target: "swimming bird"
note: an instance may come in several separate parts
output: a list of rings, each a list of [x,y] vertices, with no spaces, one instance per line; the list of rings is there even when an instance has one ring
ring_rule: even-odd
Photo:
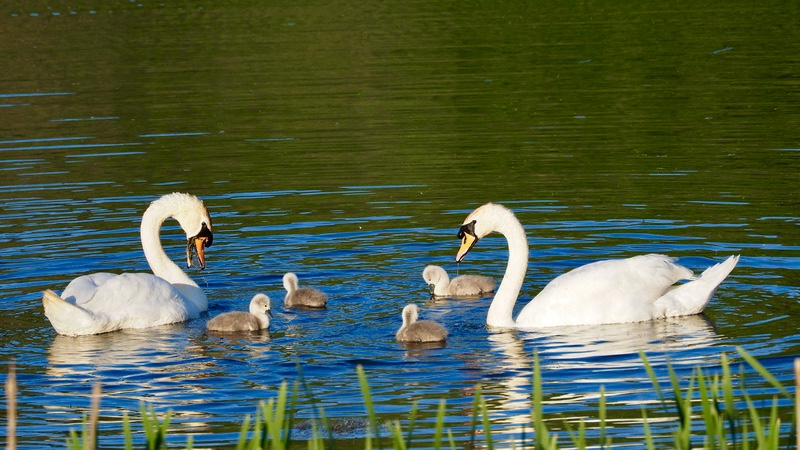
[[[504,276],[488,310],[487,322],[489,326],[512,328],[532,328],[567,325],[586,325],[631,322],[698,314],[704,310],[717,288],[738,263],[739,255],[731,256],[724,261],[708,268],[697,278],[690,270],[677,264],[675,259],[664,255],[650,254],[624,259],[604,260],[581,266],[555,278],[513,318],[512,312],[526,273],[528,262],[528,246],[525,230],[512,211],[499,204],[488,203],[479,207],[467,216],[457,235],[462,241],[456,257],[457,262],[461,261],[478,240],[495,231],[504,235],[509,245],[509,258]],[[690,280],[683,284],[675,285],[679,280]]]
[[[322,308],[326,307],[327,301],[327,295],[321,291],[315,288],[299,287],[299,281],[296,274],[290,272],[283,275],[283,285],[287,292],[284,301],[284,305],[288,307],[295,306],[302,306],[312,308]]]
[[[463,275],[450,279],[446,271],[442,267],[435,265],[427,265],[423,271],[422,276],[426,283],[430,286],[432,295],[436,297],[459,297],[478,296],[493,292],[495,287],[495,282],[491,277],[479,275]]]
[[[193,267],[193,253],[196,252],[200,270],[205,267],[205,248],[211,246],[213,239],[211,218],[202,201],[193,195],[173,192],[153,201],[143,214],[140,229],[141,240],[145,256],[153,273],[97,273],[81,276],[71,281],[60,296],[49,289],[44,292],[42,299],[46,317],[58,333],[71,336],[103,333],[126,328],[145,328],[184,321],[199,317],[200,313],[208,309],[208,300],[198,285],[166,255],[160,241],[159,230],[164,221],[171,217],[176,219],[187,236],[187,267]]]
[[[419,310],[418,306],[414,304],[409,304],[404,307],[402,311],[402,325],[395,335],[398,342],[440,342],[446,340],[448,333],[443,326],[435,322],[428,320],[418,320]]]
[[[269,328],[271,314],[270,299],[267,295],[258,292],[251,300],[249,307],[249,312],[239,311],[234,311],[223,313],[214,317],[207,322],[206,327],[209,331],[235,332],[240,331],[254,331]]]

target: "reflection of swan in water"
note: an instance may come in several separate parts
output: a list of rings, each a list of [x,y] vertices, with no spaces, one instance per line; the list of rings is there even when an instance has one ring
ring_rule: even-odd
[[[599,397],[601,386],[605,386],[606,398],[629,404],[656,400],[650,381],[644,371],[639,352],[644,352],[652,364],[672,353],[697,352],[697,359],[681,355],[681,361],[694,365],[709,357],[707,352],[696,351],[709,346],[720,339],[704,316],[696,315],[654,321],[591,326],[555,327],[530,332],[510,331],[489,334],[487,338],[491,348],[498,358],[482,369],[493,376],[483,375],[483,394],[489,406],[495,437],[519,447],[523,436],[529,445],[532,434],[531,405],[534,351],[538,352],[543,383],[543,407],[545,419],[554,418],[556,428],[561,428],[563,421],[572,422],[573,427],[592,407]],[[714,351],[712,358],[719,358]]]
[[[47,373],[58,376],[82,374],[91,377],[98,373],[121,369],[136,374],[147,373],[174,372],[173,376],[180,377],[182,373],[190,372],[189,367],[197,362],[197,357],[202,355],[203,349],[187,337],[185,325],[177,324],[154,328],[122,330],[117,333],[71,337],[60,335],[55,336],[47,354],[48,362]]]
[[[96,381],[100,382],[103,390],[102,408],[137,414],[142,401],[157,406],[168,399],[166,406],[176,411],[170,427],[173,431],[181,427],[190,432],[204,432],[212,428],[214,422],[209,420],[209,400],[222,386],[209,381],[209,375],[217,375],[230,363],[245,365],[261,356],[270,341],[269,333],[250,333],[238,335],[236,340],[229,337],[195,337],[198,333],[184,323],[153,328],[120,330],[114,333],[73,337],[55,335],[47,353],[46,374],[58,383],[60,394],[66,398],[76,398],[88,395],[84,387]],[[79,423],[81,412],[63,400],[45,403],[45,408],[75,417]],[[234,389],[238,386],[235,380],[226,384],[225,389]],[[248,383],[248,388],[252,389],[253,383]]]
[[[48,362],[47,373],[56,376],[81,374],[91,377],[102,371],[112,371],[120,369],[138,374],[144,372],[152,374],[163,373],[171,379],[191,379],[197,372],[206,370],[216,364],[217,351],[228,359],[243,359],[260,356],[264,351],[258,344],[271,342],[268,333],[254,333],[237,335],[237,341],[248,345],[237,345],[236,349],[240,354],[233,354],[230,350],[232,339],[211,337],[207,340],[198,340],[190,337],[188,328],[183,324],[175,324],[154,328],[121,330],[116,333],[71,337],[60,335],[55,335],[47,355]]]
[[[558,327],[539,330],[522,334],[526,336],[545,338],[546,348],[540,348],[539,353],[543,359],[558,360],[560,365],[569,360],[584,361],[589,358],[601,358],[615,356],[631,355],[638,363],[639,359],[638,353],[683,351],[708,346],[719,339],[708,320],[702,314],[643,322],[586,326]],[[612,360],[609,364],[613,365],[618,362]]]
[[[675,263],[673,259],[664,255],[648,254],[625,259],[605,260],[581,266],[555,278],[513,318],[512,314],[528,265],[528,246],[524,228],[514,214],[502,205],[488,203],[478,208],[467,216],[457,235],[463,240],[455,260],[459,263],[479,239],[495,231],[504,235],[508,241],[509,255],[506,272],[488,311],[486,324],[497,327],[530,329],[557,326],[636,322],[697,314],[703,311],[716,289],[737,264],[739,257],[734,256],[705,270],[699,277],[695,277],[690,270]],[[681,280],[690,280],[680,285],[674,284]]]

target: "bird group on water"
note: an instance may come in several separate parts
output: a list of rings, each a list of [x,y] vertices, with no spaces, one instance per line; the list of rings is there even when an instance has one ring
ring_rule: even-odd
[[[451,279],[442,267],[431,265],[425,267],[422,277],[431,290],[432,297],[475,297],[494,293],[487,315],[486,324],[493,327],[531,329],[556,326],[605,324],[646,321],[701,313],[719,286],[737,264],[740,256],[734,255],[708,268],[699,277],[666,255],[651,254],[595,262],[578,267],[553,279],[513,318],[513,310],[527,271],[529,251],[524,228],[512,211],[499,204],[487,203],[477,208],[466,217],[457,233],[461,243],[455,261],[461,262],[480,239],[496,231],[506,237],[509,250],[507,267],[498,288],[491,276],[463,275]],[[140,229],[142,246],[152,273],[97,273],[81,276],[71,281],[60,295],[49,289],[44,292],[42,299],[46,317],[58,333],[73,336],[104,333],[127,328],[145,328],[195,319],[208,309],[208,301],[202,289],[164,252],[159,235],[162,224],[171,217],[177,221],[187,237],[186,266],[206,267],[205,249],[213,244],[212,220],[202,200],[190,194],[172,193],[153,201],[143,214]],[[236,332],[269,329],[271,313],[270,297],[258,292],[251,300],[248,311],[233,311],[220,314],[208,320],[206,326],[209,331]],[[436,322],[419,319],[419,307],[410,303],[402,309],[402,324],[395,336],[397,342],[443,342],[448,336],[447,330]],[[300,287],[297,274],[289,272],[283,276],[285,307],[326,308],[328,296],[317,288]]]

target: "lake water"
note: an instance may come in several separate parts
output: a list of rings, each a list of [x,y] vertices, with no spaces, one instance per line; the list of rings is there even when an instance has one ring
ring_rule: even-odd
[[[313,419],[319,406],[336,421],[341,446],[362,447],[365,413],[355,367],[364,365],[379,415],[385,419],[404,419],[415,400],[421,411],[418,446],[425,446],[440,397],[448,400],[447,424],[458,441],[466,438],[476,385],[488,399],[500,444],[507,447],[529,423],[533,353],[541,355],[547,423],[567,445],[565,425],[596,418],[599,390],[605,387],[614,446],[642,444],[641,405],[664,416],[637,352],[643,350],[665,380],[668,360],[685,382],[694,367],[717,371],[721,356],[743,346],[784,383],[792,384],[791,362],[799,353],[800,202],[797,191],[800,166],[800,11],[795,2],[660,3],[564,2],[557,3],[408,1],[404,2],[188,2],[110,1],[100,2],[6,1],[0,8],[0,306],[1,377],[15,361],[20,391],[18,437],[23,448],[63,447],[69,429],[78,429],[94,382],[102,384],[101,446],[120,447],[121,416],[127,412],[137,419],[141,401],[174,414],[170,429],[176,446],[190,434],[197,448],[233,446],[245,415],[254,415],[259,401],[274,398],[282,381],[305,380],[298,416]],[[654,252],[671,254],[696,272],[734,253],[743,257],[702,316],[650,323],[525,332],[488,330],[484,321],[491,298],[430,301],[420,273],[426,264],[442,264],[450,273],[483,273],[501,279],[508,254],[502,237],[486,237],[461,266],[455,265],[456,233],[465,215],[487,200],[507,204],[526,226],[532,256],[521,299],[529,299],[557,274],[594,260]],[[228,337],[206,334],[205,317],[183,324],[75,338],[58,336],[43,315],[41,290],[61,290],[76,276],[97,271],[148,271],[138,239],[139,218],[149,201],[174,190],[203,197],[215,223],[207,270],[190,272],[210,298],[210,314],[244,309],[253,294],[262,290],[273,298],[275,316],[268,334]],[[445,347],[407,348],[393,341],[403,305],[420,304],[422,317],[443,322],[451,334]],[[284,310],[281,276],[290,270],[331,297],[325,311]],[[162,243],[176,262],[183,258],[185,239],[173,221],[162,230]],[[767,406],[776,392],[752,374],[752,396]],[[651,423],[658,442],[670,442],[672,422]],[[784,422],[791,421],[791,405],[780,402]]]

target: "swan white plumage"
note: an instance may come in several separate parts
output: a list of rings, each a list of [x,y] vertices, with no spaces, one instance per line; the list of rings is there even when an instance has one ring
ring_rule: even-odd
[[[283,280],[283,285],[287,292],[284,301],[284,305],[288,307],[295,306],[301,306],[311,308],[325,308],[327,303],[327,295],[318,289],[306,287],[300,288],[298,278],[296,274],[289,272],[284,275]]]
[[[461,297],[478,296],[493,292],[495,287],[495,282],[491,277],[479,275],[461,275],[456,277],[451,280],[444,268],[434,265],[427,265],[423,271],[422,277],[431,289],[431,294],[436,297]]]
[[[257,293],[251,300],[249,306],[249,312],[239,311],[234,311],[223,313],[214,317],[207,322],[206,328],[211,331],[233,332],[244,331],[254,331],[269,328],[271,315],[270,298],[262,293]]]
[[[398,342],[438,342],[445,341],[448,334],[445,328],[441,325],[435,322],[428,320],[418,320],[419,310],[418,306],[414,304],[410,304],[405,306],[402,312],[402,325],[395,335]]]
[[[487,314],[487,325],[508,328],[535,328],[553,326],[603,324],[645,321],[655,319],[698,314],[703,311],[717,288],[737,264],[740,256],[736,255],[705,270],[699,277],[695,277],[690,270],[675,263],[675,259],[664,255],[648,254],[625,259],[599,261],[579,267],[559,276],[546,285],[544,289],[522,309],[515,320],[511,315],[526,273],[528,261],[528,245],[524,228],[513,213],[502,205],[489,203],[478,208],[468,215],[458,233],[462,243],[455,259],[459,263],[479,239],[495,231],[504,235],[509,245],[509,257],[506,271]],[[691,280],[683,284],[675,285],[679,280]]]
[[[140,230],[141,240],[145,256],[153,273],[125,273],[121,274],[97,273],[78,277],[69,284],[60,296],[51,290],[46,290],[42,298],[45,314],[58,333],[72,336],[104,333],[126,328],[145,328],[184,321],[195,318],[208,309],[208,301],[200,287],[176,264],[167,256],[160,242],[159,232],[162,224],[169,217],[175,218],[187,236],[187,268],[193,265],[193,254],[196,250],[200,270],[205,267],[205,248],[212,244],[213,239],[211,218],[202,201],[193,195],[173,192],[153,201],[143,215]]]

